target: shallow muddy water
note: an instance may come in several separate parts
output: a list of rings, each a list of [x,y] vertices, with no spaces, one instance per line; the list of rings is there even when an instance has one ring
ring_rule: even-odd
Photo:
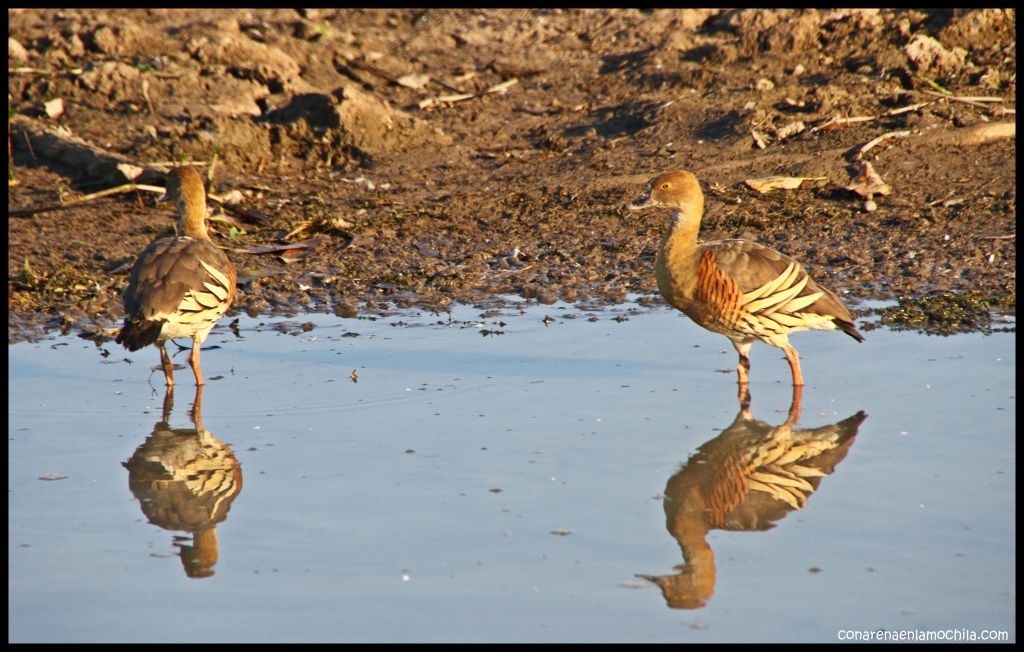
[[[829,642],[867,630],[935,632],[968,637],[996,631],[1015,641],[1015,334],[937,336],[870,330],[863,345],[832,333],[796,334],[806,384],[799,418],[790,430],[789,369],[780,351],[758,344],[752,350],[752,404],[745,414],[736,400],[735,354],[728,342],[665,308],[588,311],[566,305],[509,307],[493,313],[463,306],[448,315],[411,312],[371,319],[302,314],[290,320],[240,317],[236,334],[222,323],[201,356],[206,379],[198,424],[189,414],[196,397],[186,353],[176,355],[178,383],[167,413],[156,349],[128,353],[113,345],[60,336],[9,346],[9,641],[16,642],[368,641]]]

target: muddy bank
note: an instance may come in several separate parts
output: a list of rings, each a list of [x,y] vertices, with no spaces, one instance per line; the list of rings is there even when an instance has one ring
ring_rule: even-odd
[[[230,205],[215,204],[217,239],[239,267],[241,284],[234,310],[248,314],[330,312],[346,317],[415,304],[440,311],[453,302],[478,303],[509,293],[535,301],[603,305],[640,293],[643,302],[658,302],[652,265],[665,215],[620,211],[651,175],[677,166],[692,169],[701,180],[707,199],[703,238],[747,237],[777,248],[805,262],[816,277],[855,304],[858,299],[902,299],[906,305],[933,305],[943,297],[1011,311],[1015,300],[1015,16],[1013,11],[501,10],[280,10],[254,11],[110,10],[9,11],[9,341],[57,328],[102,333],[121,318],[120,292],[136,254],[174,223],[173,211],[148,191],[129,192],[49,210],[55,204],[127,182],[119,163],[132,162],[158,183],[161,168],[186,160],[212,172],[211,191]],[[852,166],[869,161],[892,192],[873,196],[875,211],[850,189]],[[797,188],[758,193],[744,181],[775,175],[808,178]],[[956,319],[962,330],[989,329],[987,319]],[[928,329],[908,314],[892,312],[893,323]],[[73,137],[88,147],[84,152],[65,146]],[[956,311],[924,309],[935,320]],[[306,246],[253,254],[298,241]]]

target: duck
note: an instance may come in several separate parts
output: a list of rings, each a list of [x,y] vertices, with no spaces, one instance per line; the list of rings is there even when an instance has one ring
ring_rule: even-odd
[[[122,296],[126,318],[114,340],[132,352],[153,344],[159,349],[166,385],[174,387],[173,365],[165,348],[166,340],[190,338],[193,344],[189,360],[197,387],[204,384],[200,363],[200,348],[216,323],[228,310],[236,293],[237,273],[227,254],[211,240],[206,223],[206,195],[200,174],[191,166],[173,168],[167,175],[166,192],[159,198],[173,200],[179,212],[177,235],[154,240],[137,258]]]
[[[174,399],[174,386],[165,388],[162,416],[151,433],[122,466],[128,471],[128,486],[149,522],[163,529],[192,533],[192,542],[183,536],[175,536],[174,546],[178,548],[185,574],[191,578],[213,577],[219,556],[217,526],[226,520],[233,501],[239,496],[243,488],[242,467],[230,446],[203,427],[202,410],[203,385],[195,387],[195,399],[189,414],[192,428],[171,428]]]
[[[698,238],[704,206],[704,196],[696,176],[687,170],[673,170],[657,175],[649,181],[640,197],[625,205],[626,209],[635,211],[653,207],[670,209],[668,228],[661,242],[655,261],[657,285],[663,298],[701,327],[729,338],[738,354],[737,378],[741,396],[749,381],[750,363],[749,352],[754,342],[760,341],[782,350],[789,364],[794,388],[805,385],[798,352],[788,339],[791,333],[808,330],[839,330],[861,343],[865,339],[858,331],[851,313],[834,292],[818,284],[797,260],[772,248],[749,240],[739,239],[699,242]]]
[[[670,608],[699,608],[705,606],[713,595],[716,581],[716,562],[711,530],[746,531],[766,531],[774,527],[791,512],[804,508],[826,477],[834,472],[847,455],[867,415],[863,410],[839,422],[813,428],[796,428],[800,413],[799,393],[795,392],[785,423],[774,425],[754,418],[749,402],[741,402],[733,423],[705,443],[669,479],[663,491],[667,530],[680,546],[684,562],[675,567],[676,573],[664,575],[636,575],[657,585]]]

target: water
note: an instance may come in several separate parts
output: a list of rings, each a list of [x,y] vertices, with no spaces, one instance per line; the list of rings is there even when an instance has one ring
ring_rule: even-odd
[[[807,384],[793,434],[785,430],[791,402],[788,367],[780,351],[756,343],[752,351],[752,403],[746,415],[737,401],[733,347],[670,309],[587,311],[560,305],[508,309],[486,318],[469,306],[441,316],[414,312],[372,320],[313,315],[288,320],[240,318],[237,336],[223,325],[214,332],[202,357],[206,379],[198,427],[190,414],[196,395],[184,352],[169,413],[154,347],[136,353],[67,336],[9,346],[9,638],[12,642],[445,641],[599,642],[832,641],[872,630],[966,637],[996,631],[1015,641],[1015,334],[938,336],[873,329],[863,345],[835,332],[796,334]],[[738,493],[729,473],[768,448],[819,447],[819,456],[756,469],[760,488]]]

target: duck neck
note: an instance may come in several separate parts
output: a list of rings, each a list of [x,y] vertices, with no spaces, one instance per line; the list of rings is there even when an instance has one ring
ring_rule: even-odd
[[[691,249],[696,248],[697,236],[700,226],[701,216],[699,210],[691,210],[675,209],[669,217],[668,229],[663,241],[662,250]]]
[[[669,227],[658,253],[658,266],[667,265],[681,270],[689,265],[694,264],[697,256],[697,232],[700,228],[700,211],[676,209],[669,218]]]
[[[191,201],[186,198],[182,198],[178,204],[180,218],[179,219],[179,234],[188,237],[195,239],[210,240],[206,225],[206,210],[205,201]]]
[[[700,224],[700,211],[676,209],[670,217],[668,229],[664,237],[656,259],[656,273],[659,289],[669,302],[678,307],[679,303],[688,301],[692,293],[696,277],[695,270],[699,262],[699,253],[697,247],[697,235]]]

